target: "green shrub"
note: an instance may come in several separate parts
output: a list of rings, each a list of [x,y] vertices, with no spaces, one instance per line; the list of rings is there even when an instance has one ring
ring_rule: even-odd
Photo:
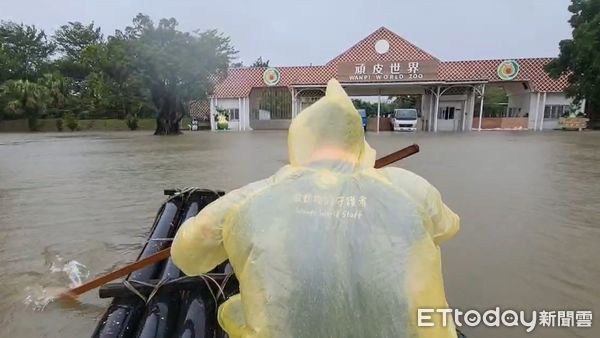
[[[59,119],[56,119],[55,124],[56,122],[56,127],[59,132],[62,132],[63,130],[63,125],[64,123],[62,119],[61,118],[57,118]]]
[[[94,128],[95,124],[95,121],[93,120],[88,120],[85,127],[85,130],[89,130],[93,128]]]
[[[139,125],[138,117],[137,114],[131,114],[127,116],[127,118],[126,123],[129,129],[133,131],[134,130],[138,129]]]
[[[40,124],[37,117],[35,116],[31,116],[27,119],[28,121],[28,126],[30,131],[39,131],[40,127]]]
[[[78,129],[79,127],[79,123],[75,114],[71,113],[68,113],[64,115],[64,119],[67,127],[72,131],[74,131]]]

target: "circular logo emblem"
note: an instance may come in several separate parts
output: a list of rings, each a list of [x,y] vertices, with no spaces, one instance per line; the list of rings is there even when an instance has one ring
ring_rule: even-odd
[[[263,76],[263,80],[265,84],[269,86],[273,86],[277,85],[280,79],[280,73],[278,69],[273,67],[269,67],[264,71]]]
[[[379,54],[384,54],[388,52],[390,46],[388,41],[384,39],[379,39],[381,40],[376,41],[375,46],[374,44],[375,51]]]
[[[503,80],[512,80],[516,78],[519,72],[520,67],[518,63],[514,60],[506,60],[501,63],[498,67],[497,72],[499,78]]]

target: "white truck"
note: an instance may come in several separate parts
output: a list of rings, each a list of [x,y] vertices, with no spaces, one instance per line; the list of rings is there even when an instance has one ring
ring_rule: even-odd
[[[417,130],[418,118],[418,113],[416,109],[394,109],[394,113],[392,117],[392,122],[394,131],[409,131],[413,132]]]

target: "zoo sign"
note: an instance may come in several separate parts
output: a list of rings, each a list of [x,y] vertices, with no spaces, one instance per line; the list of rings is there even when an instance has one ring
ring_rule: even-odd
[[[274,86],[278,84],[280,79],[280,73],[278,69],[273,67],[268,67],[263,73],[263,80],[266,85],[270,86]]]
[[[338,64],[337,75],[338,80],[345,82],[386,82],[409,81],[415,81],[436,80],[438,77],[439,62],[432,60],[419,60],[409,61],[404,60],[400,61],[359,62],[350,62]]]
[[[520,68],[519,64],[514,60],[506,60],[501,63],[498,67],[497,72],[498,77],[503,80],[507,81],[512,80],[516,78],[519,72]]]

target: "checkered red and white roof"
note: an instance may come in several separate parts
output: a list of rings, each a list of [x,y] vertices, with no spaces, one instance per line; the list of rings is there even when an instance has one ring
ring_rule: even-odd
[[[497,73],[498,66],[505,60],[441,61],[386,28],[382,27],[333,59],[323,66],[311,66],[277,67],[280,73],[280,80],[277,86],[325,85],[328,80],[336,76],[337,67],[339,63],[352,62],[425,60],[439,61],[438,79],[441,83],[464,82],[475,81],[502,82]],[[262,76],[265,68],[261,67],[230,68],[225,78],[215,85],[214,96],[222,98],[231,97],[246,97],[254,87],[266,87]],[[556,80],[549,77],[543,68],[552,58],[528,58],[515,60],[520,64],[520,70],[517,76],[513,81],[529,81],[534,91],[547,92],[563,92],[568,83],[565,75]],[[374,48],[375,42],[382,39],[389,41],[389,52],[382,54],[377,53]]]

